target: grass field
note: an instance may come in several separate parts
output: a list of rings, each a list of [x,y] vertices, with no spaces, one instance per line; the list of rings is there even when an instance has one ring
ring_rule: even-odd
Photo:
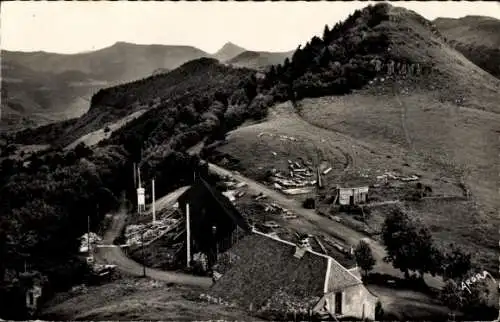
[[[371,96],[366,93],[357,93],[342,97],[329,97],[303,100],[299,105],[299,114],[289,102],[274,107],[266,121],[236,129],[228,135],[226,144],[217,150],[239,160],[237,169],[247,176],[258,179],[263,177],[265,171],[273,168],[286,169],[288,159],[302,158],[317,162],[317,156],[333,166],[333,170],[324,178],[328,187],[349,182],[348,178],[365,176],[374,183],[376,176],[385,171],[396,171],[404,175],[418,174],[421,182],[432,187],[434,195],[442,196],[463,197],[469,190],[469,199],[464,201],[433,200],[409,205],[411,212],[429,226],[439,244],[444,245],[454,242],[474,254],[478,267],[487,268],[496,274],[497,261],[496,252],[498,219],[494,211],[497,198],[493,170],[495,151],[493,131],[500,121],[496,113],[469,108],[457,107],[417,92],[398,98],[389,95]],[[374,213],[373,219],[379,227],[386,214],[383,210]],[[296,137],[297,141],[283,140],[280,136]]]
[[[142,115],[147,110],[142,109],[128,115],[104,127],[97,130],[84,135],[70,144],[65,148],[67,150],[72,149],[82,142],[88,146],[92,146],[97,144],[101,141],[110,137],[113,132],[118,130],[125,125],[135,119]],[[108,132],[105,132],[106,128],[110,128]]]
[[[498,136],[495,131],[500,121],[498,114],[470,108],[459,107],[433,100],[431,95],[416,93],[404,97],[390,96],[369,96],[363,93],[358,93],[347,97],[325,98],[303,101],[301,105],[301,113],[307,121],[322,128],[340,132],[375,145],[391,142],[400,146],[407,151],[402,160],[422,173],[426,171],[425,177],[435,177],[430,182],[434,191],[444,195],[458,195],[458,188],[469,192],[469,199],[465,201],[444,201],[436,200],[411,204],[411,211],[424,222],[433,232],[437,240],[443,243],[455,242],[475,254],[480,266],[496,272],[497,265],[498,215],[496,211],[498,205],[497,178],[493,173],[498,155]]]
[[[134,278],[125,278],[98,286],[91,286],[77,292],[61,293],[47,304],[40,318],[52,320],[88,320],[92,321],[105,320],[152,320],[175,321],[214,320],[238,320],[254,321],[258,320],[239,309],[222,305],[209,303],[198,299],[199,295],[206,291],[199,290],[195,288],[176,286],[148,279]]]

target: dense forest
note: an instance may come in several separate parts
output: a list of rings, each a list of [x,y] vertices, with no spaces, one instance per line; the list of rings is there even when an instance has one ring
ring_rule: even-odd
[[[25,318],[19,308],[24,302],[21,279],[27,261],[29,270],[46,276],[48,290],[63,288],[79,282],[84,278],[85,266],[76,258],[78,239],[86,230],[87,215],[91,217],[93,228],[97,228],[104,214],[118,207],[123,191],[131,198],[133,193],[132,172],[132,163],[139,162],[146,181],[156,176],[158,196],[181,184],[190,182],[193,169],[199,161],[185,153],[187,149],[204,139],[208,141],[223,138],[226,133],[249,119],[261,119],[267,115],[267,108],[277,102],[324,95],[341,95],[363,86],[380,72],[383,64],[394,58],[387,55],[388,36],[375,27],[388,18],[386,4],[380,4],[356,11],[343,22],[330,28],[326,25],[323,37],[315,37],[305,46],[296,50],[292,58],[262,74],[248,69],[237,69],[221,65],[216,60],[203,58],[189,62],[167,74],[159,74],[139,81],[101,90],[93,96],[89,115],[98,115],[100,110],[112,111],[105,118],[93,122],[94,126],[101,126],[112,117],[124,115],[139,107],[148,107],[148,111],[112,135],[92,150],[81,145],[70,151],[63,151],[60,147],[81,135],[86,118],[22,132],[13,137],[7,137],[1,147],[2,151],[14,143],[20,144],[48,142],[55,143],[51,150],[35,153],[25,160],[3,157],[0,174],[0,302],[0,315],[4,318]]]

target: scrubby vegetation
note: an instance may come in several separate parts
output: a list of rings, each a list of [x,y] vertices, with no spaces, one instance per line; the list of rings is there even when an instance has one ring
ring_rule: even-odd
[[[441,301],[453,311],[461,311],[475,318],[480,310],[486,320],[494,316],[493,308],[488,306],[485,295],[489,293],[483,280],[486,276],[476,279],[472,268],[471,255],[465,253],[454,245],[450,245],[446,250],[437,248],[427,228],[401,211],[396,209],[391,215],[387,217],[383,225],[382,234],[388,255],[385,260],[392,262],[393,266],[404,272],[406,279],[415,281],[415,285],[425,287],[423,280],[423,274],[442,275],[446,283],[440,294]],[[474,276],[474,283],[468,284],[464,283],[468,276]],[[418,273],[416,277],[409,274],[413,271]]]
[[[21,272],[27,269],[31,272],[38,272],[49,280],[44,291],[56,290],[70,286],[81,281],[86,272],[85,265],[77,258],[79,244],[78,239],[86,230],[88,215],[93,229],[97,228],[105,212],[117,207],[119,192],[127,186],[125,179],[115,174],[125,170],[127,153],[121,148],[112,146],[94,151],[80,147],[66,153],[53,151],[40,155],[34,154],[26,163],[6,158],[1,164],[0,213],[0,238],[1,242],[0,291],[1,302],[0,316],[10,319],[26,318],[21,307],[24,301]]]
[[[500,38],[498,32],[500,25],[500,20],[491,17],[477,16],[466,16],[458,19],[448,18],[437,18],[434,22],[435,25],[446,38],[447,42],[471,61],[494,76],[500,79]]]
[[[458,41],[453,41],[453,40],[449,42],[452,46],[477,65],[494,76],[500,79],[500,48],[491,48],[487,46],[476,46],[469,44],[465,44]]]

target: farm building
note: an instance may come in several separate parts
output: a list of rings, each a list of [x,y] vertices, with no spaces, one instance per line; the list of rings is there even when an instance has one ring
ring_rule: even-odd
[[[220,259],[226,259],[215,267],[220,277],[210,290],[211,294],[251,310],[277,312],[310,312],[324,316],[328,315],[335,318],[374,319],[377,297],[371,294],[364,286],[360,278],[329,256],[312,251],[304,242],[296,244],[254,230],[243,238]]]
[[[363,186],[359,187],[354,187],[344,188],[338,187],[337,190],[336,202],[341,205],[352,205],[366,203],[368,195],[369,187],[367,186]]]
[[[190,242],[190,255],[192,259],[194,254],[203,253],[207,259],[209,268],[215,262],[218,253],[224,252],[232,246],[238,239],[238,237],[243,235],[251,230],[250,226],[245,219],[238,211],[228,198],[212,186],[200,176],[197,176],[195,183],[183,194],[178,198],[179,208],[186,217],[186,205],[189,204]]]

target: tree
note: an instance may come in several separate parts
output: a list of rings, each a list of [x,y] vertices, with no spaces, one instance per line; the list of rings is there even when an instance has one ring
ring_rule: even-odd
[[[460,289],[460,286],[452,280],[448,280],[445,284],[440,293],[440,299],[453,313],[460,310],[465,302],[465,298],[463,293]]]
[[[324,31],[323,34],[323,41],[326,43],[324,44],[328,44],[330,36],[330,31],[328,25],[325,25]]]
[[[354,252],[357,264],[359,265],[364,272],[364,273],[365,278],[368,274],[368,272],[372,270],[376,262],[374,258],[370,247],[365,241],[361,240],[357,246]]]
[[[379,301],[376,302],[375,311],[375,319],[380,321],[381,320],[383,319],[384,313],[383,307],[381,302]]]
[[[93,153],[92,149],[89,148],[84,142],[80,142],[75,148],[74,151],[77,159],[85,158],[89,156]]]
[[[396,208],[385,220],[382,229],[382,235],[384,243],[386,247],[387,255],[386,260],[391,261],[394,267],[399,269],[404,273],[406,278],[409,278],[409,271],[418,271],[421,279],[425,273],[435,274],[441,264],[438,250],[434,247],[431,235],[427,228],[420,225],[416,222],[411,220],[407,214]]]
[[[382,229],[382,237],[388,254],[386,258],[387,261],[392,261],[394,267],[400,269],[408,279],[409,275],[408,250],[406,246],[408,238],[411,232],[409,220],[408,216],[398,209],[393,211],[385,220]]]
[[[452,279],[456,281],[464,278],[471,268],[471,255],[464,252],[451,243],[450,245],[451,252],[447,253],[444,257],[443,261],[444,267],[443,277],[446,279]]]
[[[461,284],[450,279],[446,282],[439,295],[441,301],[454,313],[460,311],[473,316],[478,317],[479,311],[483,315],[487,315],[489,312],[485,295],[487,295],[488,291],[483,281],[478,281],[465,287]],[[488,321],[488,318],[484,319]]]
[[[313,198],[306,198],[303,203],[303,207],[306,209],[314,209],[315,207],[315,199]]]

